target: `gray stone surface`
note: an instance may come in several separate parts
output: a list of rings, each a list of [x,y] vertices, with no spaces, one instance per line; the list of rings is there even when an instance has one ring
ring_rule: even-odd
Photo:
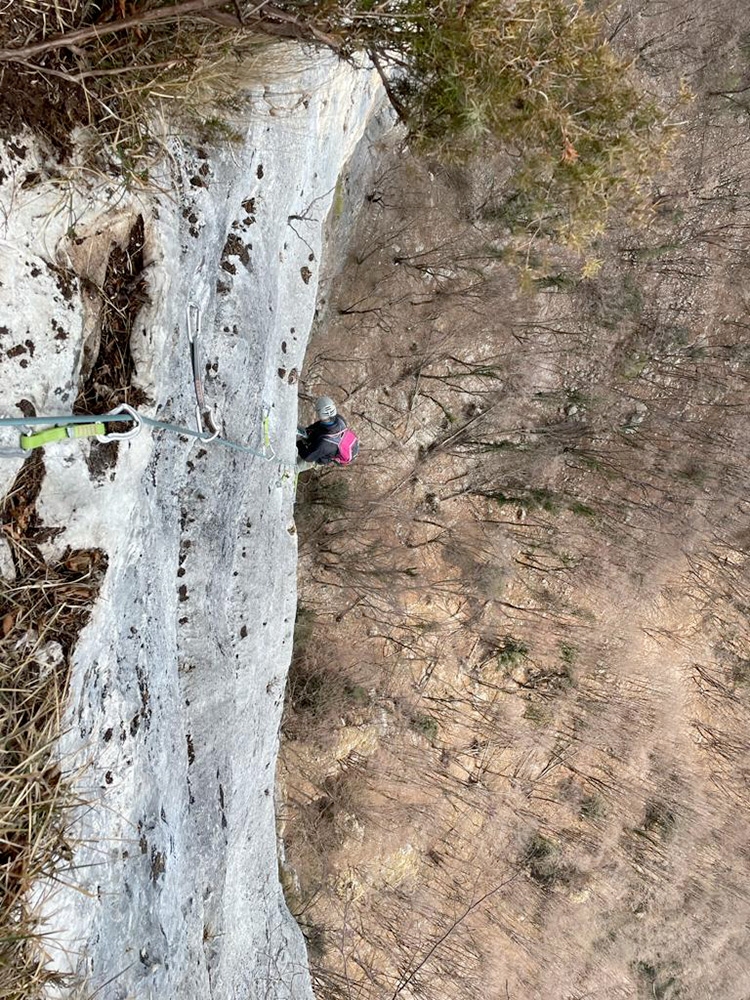
[[[340,171],[382,98],[375,77],[321,56],[251,119],[242,144],[199,150],[174,141],[159,195],[76,193],[78,234],[125,231],[139,212],[144,217],[151,302],[142,312],[133,340],[138,382],[155,402],[143,411],[160,419],[191,425],[195,408],[185,317],[191,303],[202,311],[200,350],[207,402],[227,437],[263,451],[262,415],[267,411],[273,455],[258,457],[151,430],[120,446],[116,466],[98,473],[88,460],[97,444],[69,441],[45,449],[46,473],[38,508],[44,524],[66,528],[49,546],[49,555],[94,544],[106,550],[110,564],[99,599],[75,650],[72,692],[59,754],[81,797],[74,859],[57,884],[38,887],[38,901],[52,939],[49,961],[82,977],[89,993],[113,999],[308,998],[311,994],[303,939],[285,906],[278,880],[273,773],[295,610],[296,539],[293,522],[293,465],[298,373],[315,310],[323,231]],[[67,252],[65,217],[49,225],[42,243],[32,218],[46,208],[38,191],[35,211],[23,202],[8,214],[0,248],[12,257],[18,276],[30,258],[45,261],[42,288],[31,311],[21,294],[0,287],[0,317],[16,340],[28,329],[52,329],[48,297],[53,285],[48,266]],[[19,414],[15,401],[31,398],[40,412],[63,412],[78,374],[85,322],[79,290],[69,301],[54,304],[72,331],[49,365],[37,350],[26,369],[15,371],[3,415]],[[17,163],[0,190],[9,205],[21,191]],[[1,468],[6,486],[20,463],[6,459]],[[68,399],[54,393],[63,383]]]

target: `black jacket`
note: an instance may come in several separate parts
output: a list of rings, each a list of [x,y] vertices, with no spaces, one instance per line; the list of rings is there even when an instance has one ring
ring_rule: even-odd
[[[307,461],[323,465],[331,463],[334,457],[338,452],[338,444],[336,440],[327,439],[325,435],[339,435],[347,426],[346,421],[339,415],[331,422],[317,421],[306,428],[306,437],[300,438],[297,442],[298,454]]]

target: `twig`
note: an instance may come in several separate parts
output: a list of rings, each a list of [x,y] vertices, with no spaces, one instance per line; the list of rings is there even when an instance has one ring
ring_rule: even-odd
[[[389,999],[394,1000],[398,997],[430,959],[435,952],[463,921],[489,898],[501,889],[515,880],[521,873],[520,867],[508,878],[488,891],[467,907],[460,916],[455,919],[442,935],[438,938],[408,975],[398,985]]]
[[[368,53],[370,60],[377,71],[380,77],[389,100],[399,117],[403,122],[407,122],[408,118],[407,110],[395,93],[389,81],[380,61],[378,54],[373,50],[369,50]]]
[[[38,43],[18,48],[0,49],[0,61],[17,61],[29,58],[57,48],[67,47],[99,39],[102,35],[117,33],[128,29],[158,22],[171,20],[187,14],[199,14],[206,10],[226,4],[227,0],[184,0],[181,3],[144,12],[138,15],[105,24],[95,25],[62,34]]]

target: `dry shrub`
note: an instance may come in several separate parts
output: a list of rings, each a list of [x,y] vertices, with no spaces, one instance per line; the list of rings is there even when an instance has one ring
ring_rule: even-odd
[[[600,20],[578,0],[395,0],[374,5],[368,0],[281,0],[274,4],[213,0],[209,9],[191,9],[190,0],[170,5],[162,0],[141,0],[131,5],[132,17],[123,21],[117,4],[78,2],[54,19],[43,6],[25,0],[0,38],[0,69],[10,61],[15,75],[33,69],[51,89],[73,88],[79,99],[70,103],[71,126],[87,120],[130,176],[144,176],[153,141],[153,112],[160,101],[170,106],[169,117],[192,117],[226,135],[231,132],[222,121],[222,112],[236,107],[253,54],[273,36],[295,38],[332,49],[343,56],[366,52],[380,71],[389,96],[416,144],[443,157],[461,157],[506,147],[521,157],[507,194],[515,225],[538,235],[560,237],[578,246],[589,242],[601,228],[613,200],[622,196],[644,207],[644,192],[663,145],[665,114],[633,81],[629,65],[617,56],[603,37]],[[259,72],[267,79],[271,69],[267,62]],[[70,45],[59,38],[68,32]]]
[[[180,6],[156,0],[137,0],[127,5],[129,18],[136,22],[127,30],[112,32],[108,26],[122,18],[124,5],[106,1],[73,0],[65,5],[22,0],[14,5],[14,16],[0,26],[0,48],[7,56],[0,64],[0,86],[10,97],[0,112],[0,126],[13,131],[26,124],[48,137],[61,154],[71,152],[70,132],[80,126],[88,126],[88,156],[93,163],[102,152],[108,167],[115,166],[131,181],[147,181],[150,164],[162,148],[156,121],[168,116],[174,127],[196,131],[201,141],[235,138],[235,131],[229,121],[243,105],[237,95],[247,83],[248,68],[269,45],[269,36],[246,30],[238,19],[224,18],[221,24],[197,12],[169,15],[167,8]],[[49,43],[49,48],[30,57],[7,58],[9,51],[37,43]],[[170,16],[149,23],[148,17],[162,10]],[[95,28],[90,37],[76,40],[72,34]],[[57,44],[65,35],[71,35],[71,44]],[[272,72],[266,64],[264,74]]]
[[[35,452],[24,464],[2,508],[2,534],[10,548],[15,569],[15,579],[0,579],[0,881],[0,996],[8,1000],[30,1000],[41,995],[45,984],[58,981],[56,974],[46,969],[36,948],[37,932],[28,894],[35,883],[54,874],[71,857],[68,836],[71,809],[76,804],[53,752],[64,709],[69,676],[69,656],[78,634],[88,618],[106,566],[106,557],[97,550],[69,551],[58,564],[45,563],[37,544],[50,534],[38,525],[34,508],[44,473],[40,452]]]
[[[316,615],[310,609],[299,606],[295,624],[294,651],[287,680],[285,715],[283,726],[285,736],[289,739],[300,737],[317,740],[321,745],[329,745],[330,736],[348,715],[367,705],[371,699],[362,681],[364,677],[355,676],[356,671],[343,667],[338,658],[331,655],[330,646],[319,644],[319,633],[316,641],[315,627]]]

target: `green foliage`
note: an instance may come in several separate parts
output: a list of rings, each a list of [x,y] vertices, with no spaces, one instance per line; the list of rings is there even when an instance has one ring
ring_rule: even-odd
[[[644,989],[642,995],[659,1000],[675,1000],[682,995],[681,985],[675,976],[661,970],[650,962],[639,960],[634,967],[639,980]]]
[[[531,878],[539,885],[544,888],[550,888],[558,878],[559,850],[554,843],[537,832],[531,839],[526,848],[523,858],[524,863]]]
[[[577,287],[579,280],[577,277],[563,272],[556,272],[558,273],[532,278],[533,285],[540,290],[571,291]]]
[[[750,683],[750,659],[736,657],[732,663],[731,672],[732,679],[735,684],[744,685]]]
[[[676,818],[673,812],[663,801],[654,801],[647,802],[643,820],[634,832],[649,839],[657,839],[663,842],[670,840],[673,834],[676,823]]]
[[[592,519],[596,517],[596,512],[588,505],[579,501],[571,501],[569,505],[569,510],[573,513],[586,518]]]
[[[410,723],[411,727],[432,742],[438,737],[438,724],[436,719],[429,715],[425,714],[416,714],[411,718]]]
[[[592,821],[603,817],[606,813],[606,809],[602,800],[598,795],[591,795],[586,797],[581,801],[580,808],[580,814],[582,818]]]
[[[586,11],[580,0],[441,0],[359,0],[356,14],[346,5],[347,22],[336,24],[353,47],[360,45],[396,63],[400,71],[392,85],[393,97],[416,142],[428,150],[462,157],[503,144],[522,154],[522,164],[498,213],[508,225],[552,236],[562,235],[572,244],[585,244],[599,231],[614,195],[619,192],[641,201],[641,188],[653,168],[662,143],[662,112],[631,80],[628,66],[603,39],[599,17]]]
[[[315,623],[317,616],[314,610],[307,608],[304,605],[298,604],[295,620],[293,644],[294,648],[294,654],[299,657],[304,654],[306,648],[313,634]]]
[[[572,666],[575,660],[576,651],[575,647],[563,641],[560,646],[561,655],[563,662],[566,666]]]
[[[529,702],[523,713],[523,718],[534,724],[543,725],[547,723],[549,719],[549,711],[541,703],[530,701]]]
[[[521,664],[527,657],[529,650],[527,645],[522,641],[515,639],[513,636],[509,635],[504,638],[502,645],[498,648],[497,663],[498,667],[511,668]]]

